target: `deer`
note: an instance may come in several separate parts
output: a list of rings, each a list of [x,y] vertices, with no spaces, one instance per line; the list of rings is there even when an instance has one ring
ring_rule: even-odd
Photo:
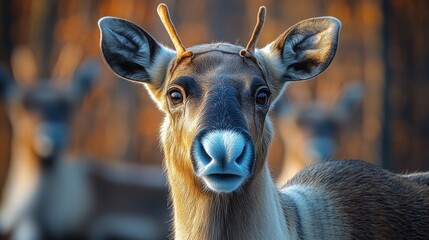
[[[11,63],[15,82],[10,73],[4,70],[0,72],[0,91],[6,99],[10,121],[12,125],[12,156],[0,207],[0,235],[8,235],[13,239],[127,239],[165,239],[168,234],[168,222],[169,213],[166,199],[167,193],[161,169],[121,164],[102,164],[100,160],[85,156],[70,156],[65,153],[72,133],[72,117],[85,96],[96,83],[100,70],[98,61],[91,59],[84,60],[68,79],[58,79],[40,80],[37,75],[37,69],[31,50],[25,47],[19,47],[13,54]],[[76,53],[76,47],[66,46],[60,54],[59,63],[68,60],[73,62],[70,52]],[[118,196],[127,196],[126,200]]]
[[[337,100],[333,105],[321,99],[307,100],[300,101],[281,97],[275,104],[273,111],[273,117],[277,119],[278,136],[283,143],[284,151],[281,170],[276,182],[279,186],[283,185],[298,172],[308,166],[319,162],[328,161],[334,158],[338,147],[338,139],[340,132],[347,128],[351,128],[348,123],[351,123],[358,112],[362,100],[364,95],[364,87],[359,81],[351,81],[344,86]]]
[[[423,173],[413,177],[395,174],[369,163],[359,160],[329,161],[312,165],[300,172],[280,188],[276,187],[267,162],[267,151],[274,132],[268,113],[289,82],[314,78],[326,69],[336,53],[341,25],[340,21],[333,17],[321,17],[304,20],[288,29],[275,40],[262,48],[256,47],[266,15],[266,7],[259,8],[256,26],[246,47],[227,43],[213,43],[185,47],[172,22],[166,4],[159,4],[157,11],[173,43],[175,50],[166,47],[153,38],[149,33],[130,21],[114,17],[104,17],[99,20],[101,53],[108,66],[117,76],[130,81],[143,84],[158,107],[165,115],[160,132],[160,140],[165,156],[165,168],[172,202],[174,239],[426,239],[429,235],[429,188],[425,183],[429,175]]]

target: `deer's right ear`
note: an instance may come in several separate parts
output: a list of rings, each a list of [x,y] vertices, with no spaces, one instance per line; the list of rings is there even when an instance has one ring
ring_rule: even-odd
[[[107,63],[111,68],[115,74],[127,80],[138,81],[154,85],[160,87],[165,77],[170,61],[175,58],[175,52],[165,47],[160,44],[146,32],[138,26],[131,22],[122,19],[111,17],[103,17],[98,23],[101,33],[101,47],[102,53]]]

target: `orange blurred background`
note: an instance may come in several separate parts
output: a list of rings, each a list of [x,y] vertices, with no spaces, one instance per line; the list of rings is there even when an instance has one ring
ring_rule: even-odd
[[[164,2],[169,6],[172,17],[184,44],[188,46],[207,42],[224,41],[245,45],[252,31],[259,5],[267,6],[267,19],[259,44],[260,48],[273,40],[290,26],[303,19],[316,16],[331,15],[340,19],[343,25],[337,54],[329,69],[314,80],[292,84],[287,90],[287,98],[300,102],[316,99],[334,105],[343,87],[351,81],[361,81],[365,87],[365,96],[359,112],[339,137],[340,148],[335,158],[360,158],[383,166],[396,172],[429,170],[429,48],[427,44],[429,37],[429,2],[422,0],[384,0],[271,0],[267,1],[221,0],[206,0],[200,1],[179,0]],[[156,8],[160,1],[144,0],[77,0],[73,1],[37,0],[18,0],[14,1],[0,0],[0,63],[10,67],[10,60],[13,49],[18,46],[29,45],[38,59],[40,78],[48,78],[62,47],[71,44],[78,46],[84,55],[100,58],[99,49],[99,33],[97,22],[100,17],[109,15],[128,19],[136,23],[146,30],[160,42],[172,47],[171,42],[156,13]],[[78,108],[73,121],[72,142],[68,151],[75,156],[88,155],[106,161],[117,161],[134,162],[150,165],[160,165],[163,158],[158,142],[158,129],[163,116],[151,101],[143,87],[118,79],[103,65],[99,83]],[[11,128],[7,117],[5,100],[0,100],[0,179],[4,179],[10,155]],[[274,176],[278,173],[284,151],[281,138],[277,138],[271,153]]]

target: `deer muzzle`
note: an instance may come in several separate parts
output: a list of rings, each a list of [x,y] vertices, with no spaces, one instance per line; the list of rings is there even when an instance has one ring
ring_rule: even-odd
[[[69,128],[65,123],[48,122],[38,125],[35,141],[35,149],[36,153],[41,159],[43,165],[52,165],[51,161],[55,161],[54,159],[61,153],[66,146],[69,134]]]

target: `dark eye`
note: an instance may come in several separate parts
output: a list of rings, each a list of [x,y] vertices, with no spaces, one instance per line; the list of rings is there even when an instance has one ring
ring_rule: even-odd
[[[179,89],[175,88],[169,90],[168,95],[169,101],[170,99],[171,104],[176,105],[181,104],[183,101],[183,95]]]
[[[268,102],[270,94],[269,90],[267,88],[263,88],[257,91],[255,98],[256,105],[257,104],[261,106],[266,106]]]

